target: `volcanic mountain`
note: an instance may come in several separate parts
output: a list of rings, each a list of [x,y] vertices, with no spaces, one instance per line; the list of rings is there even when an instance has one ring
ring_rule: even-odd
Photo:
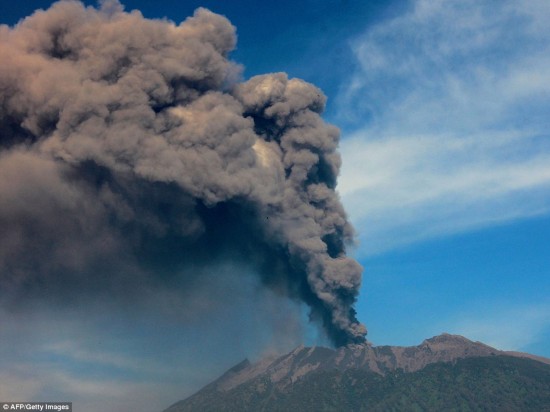
[[[190,397],[169,407],[163,412],[226,411],[396,411],[422,410],[550,411],[550,359],[522,353],[500,351],[479,342],[473,342],[461,336],[442,334],[411,347],[360,345],[350,345],[336,349],[320,347],[299,347],[285,355],[265,358],[255,363],[245,360],[230,369],[219,378]]]

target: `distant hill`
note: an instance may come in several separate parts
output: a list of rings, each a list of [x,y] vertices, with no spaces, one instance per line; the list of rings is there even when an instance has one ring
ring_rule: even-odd
[[[351,345],[336,350],[320,347],[300,347],[285,356],[267,358],[253,364],[246,360],[232,368],[219,378],[190,397],[171,406],[163,412],[321,411],[550,411],[550,360],[522,353],[500,351],[478,342],[473,342],[461,336],[444,334],[426,340],[418,346],[410,347]]]

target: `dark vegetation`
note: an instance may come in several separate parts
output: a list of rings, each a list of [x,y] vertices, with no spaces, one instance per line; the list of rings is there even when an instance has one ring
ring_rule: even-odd
[[[259,378],[245,383],[227,392],[220,392],[210,386],[191,397],[172,406],[165,412],[218,412],[267,411],[271,412],[306,411],[381,411],[496,411],[500,412],[515,411],[550,412],[550,366],[533,360],[505,356],[460,359],[454,363],[438,363],[432,364],[417,372],[405,373],[399,370],[382,376],[366,370],[354,369],[313,372],[285,388],[279,388],[265,378]]]

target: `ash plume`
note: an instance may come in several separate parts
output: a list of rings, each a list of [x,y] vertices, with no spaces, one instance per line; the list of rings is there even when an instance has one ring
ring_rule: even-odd
[[[177,286],[192,294],[197,275],[214,262],[239,262],[252,266],[265,286],[285,296],[305,302],[311,309],[311,318],[323,325],[326,334],[336,345],[363,342],[366,330],[356,319],[353,307],[359,290],[362,267],[344,253],[354,234],[335,190],[341,160],[337,151],[339,131],[321,120],[326,98],[316,87],[282,73],[262,75],[240,83],[240,67],[227,57],[236,45],[235,29],[227,19],[202,8],[179,25],[165,20],[146,20],[138,11],[126,12],[117,1],[105,1],[98,10],[75,1],[61,1],[45,11],[38,11],[14,27],[0,26],[0,298],[3,305],[12,305],[24,297],[83,300],[108,295],[123,301],[150,288]]]

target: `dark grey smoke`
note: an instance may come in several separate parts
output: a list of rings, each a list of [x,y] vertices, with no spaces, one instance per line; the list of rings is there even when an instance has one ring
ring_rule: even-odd
[[[322,323],[328,336],[337,345],[363,341],[367,330],[356,320],[354,307],[363,271],[357,262],[345,256],[345,245],[352,240],[352,231],[335,190],[340,161],[337,151],[338,131],[320,118],[326,99],[314,86],[281,73],[259,76],[239,84],[240,67],[227,59],[236,42],[235,29],[225,18],[202,8],[181,24],[143,18],[137,10],[127,14],[117,1],[103,1],[100,11],[75,1],[64,1],[36,13],[13,28],[0,26],[0,276],[2,304],[9,305],[24,297],[79,301],[109,294],[123,301],[153,288],[177,286],[189,294],[202,270],[215,262],[230,261],[252,266],[267,286],[284,295],[308,303],[313,319]]]

